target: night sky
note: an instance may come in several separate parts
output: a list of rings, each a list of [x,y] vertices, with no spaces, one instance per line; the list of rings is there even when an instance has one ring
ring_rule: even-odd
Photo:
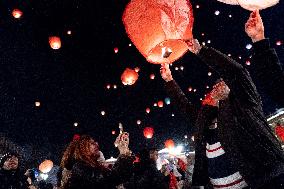
[[[161,148],[165,139],[173,138],[177,144],[183,141],[184,134],[190,135],[191,127],[173,106],[164,104],[163,108],[153,107],[154,103],[167,97],[164,87],[164,83],[159,74],[159,66],[148,63],[133,45],[129,46],[131,42],[126,33],[121,19],[125,7],[130,0],[1,0],[0,5],[0,124],[0,132],[5,134],[17,143],[26,148],[33,148],[43,151],[43,158],[51,158],[57,162],[65,145],[72,139],[74,134],[91,134],[99,143],[102,150],[107,158],[118,154],[113,144],[118,132],[118,123],[122,123],[125,130],[130,133],[130,148],[135,151],[146,145],[154,145]],[[194,8],[194,35],[200,42],[229,54],[249,69],[245,63],[251,54],[251,50],[246,49],[246,45],[252,43],[244,31],[244,25],[250,12],[238,6],[232,6],[221,3],[215,0],[193,0],[192,4]],[[194,56],[188,53],[172,65],[172,72],[174,77],[191,101],[200,107],[200,99],[211,89],[206,89],[207,84],[210,88],[218,76]],[[284,42],[284,1],[277,5],[261,12],[264,21],[266,37],[270,38],[272,45],[279,55],[280,60],[284,63],[284,54],[283,45],[276,45],[277,41]],[[140,67],[139,78],[133,86],[124,86],[121,82],[120,77],[123,71],[127,68]],[[48,42],[49,36],[60,36],[63,46],[58,50],[51,49]],[[263,96],[264,108],[267,115],[275,111],[277,107],[268,97]],[[143,135],[143,129],[146,125],[154,128],[155,132],[153,139],[147,141]],[[16,19],[12,16],[12,12],[15,7],[23,11],[23,15],[20,19]],[[151,110],[150,115],[144,111],[148,106]],[[150,80],[150,74],[155,74],[155,80]],[[188,92],[189,86],[198,91]],[[35,106],[36,101],[41,103],[40,107]],[[119,49],[118,53],[114,53],[115,46]],[[105,115],[101,116],[101,111],[106,111]],[[112,130],[116,130],[116,135],[112,135]],[[141,124],[137,125],[137,120],[141,120]],[[212,76],[208,76],[208,72],[212,72]],[[113,85],[117,85],[117,89],[113,89]],[[66,34],[70,30],[72,35]],[[214,14],[219,10],[219,15]],[[78,126],[74,127],[76,121]],[[184,70],[179,69],[183,66]]]

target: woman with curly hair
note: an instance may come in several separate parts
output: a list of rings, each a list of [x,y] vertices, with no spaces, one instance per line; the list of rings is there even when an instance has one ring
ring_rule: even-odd
[[[67,180],[63,184],[65,189],[76,189],[107,188],[114,188],[118,185],[126,181],[130,177],[132,170],[133,159],[128,148],[128,141],[126,146],[125,141],[118,143],[118,148],[120,152],[120,155],[117,162],[111,170],[106,168],[102,163],[98,161],[100,157],[99,145],[92,137],[85,135],[76,140],[70,143],[65,152],[62,159],[61,166],[64,168],[71,170],[71,174]],[[64,171],[62,176],[64,177]],[[64,178],[62,179],[64,182]]]

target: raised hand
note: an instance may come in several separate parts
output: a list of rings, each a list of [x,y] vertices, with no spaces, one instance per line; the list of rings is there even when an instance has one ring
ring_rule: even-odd
[[[123,132],[122,134],[121,132],[117,138],[116,137],[115,146],[119,149],[120,153],[120,154],[124,154],[125,155],[130,154],[130,151],[128,147],[129,145],[129,134],[127,132]]]
[[[251,12],[250,16],[245,25],[245,31],[247,34],[252,40],[254,42],[261,41],[259,40],[265,39],[264,32],[264,27],[261,16],[260,17],[259,10],[258,10]]]
[[[162,64],[160,70],[161,77],[167,82],[172,81],[173,79],[170,68],[169,69],[169,64]]]
[[[188,48],[192,53],[197,54],[198,54],[202,47],[197,39],[188,39],[190,40],[185,40],[186,44],[187,42]]]

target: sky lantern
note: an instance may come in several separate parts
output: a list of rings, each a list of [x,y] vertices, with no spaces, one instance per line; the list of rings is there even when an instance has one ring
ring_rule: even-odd
[[[183,40],[193,38],[192,32],[193,24],[194,20],[192,6],[189,0],[174,0],[170,1],[166,0],[131,0],[124,12],[122,19],[127,33],[132,42],[143,56],[147,59],[148,62],[156,64],[171,63],[180,58],[188,50],[188,46]]]
[[[134,71],[135,69],[135,73],[136,71],[137,73],[141,70],[140,69],[139,67],[135,67]]]
[[[265,9],[275,5],[280,2],[278,1],[280,0],[237,0],[238,3],[241,7],[250,11],[259,10]]]
[[[162,108],[164,104],[163,101],[158,101],[158,107]]]
[[[141,124],[141,120],[137,120],[137,124],[140,125]]]
[[[281,41],[277,41],[276,44],[278,46],[282,45],[282,42]]]
[[[146,113],[150,113],[150,108],[146,108]]]
[[[78,122],[76,122],[73,124],[76,128],[78,126]]]
[[[155,79],[155,74],[150,74],[150,79],[153,80]]]
[[[105,111],[101,111],[101,115],[104,116],[106,114]]]
[[[53,162],[50,160],[46,160],[42,162],[39,166],[39,170],[43,173],[48,173],[53,167]]]
[[[152,138],[154,133],[154,129],[151,127],[145,127],[143,131],[143,132],[145,138],[150,139]]]
[[[189,87],[188,90],[190,92],[194,89],[191,87]]]
[[[171,101],[169,97],[168,97],[166,99],[165,97],[165,102],[168,106],[171,102]]]
[[[17,19],[22,18],[20,17],[24,14],[23,13],[22,11],[18,9],[14,9],[12,12],[13,17]]]
[[[40,107],[41,103],[38,101],[36,101],[35,104],[36,107]]]
[[[115,54],[117,54],[119,49],[116,47],[114,49]]]
[[[112,130],[112,135],[115,135],[116,133],[116,131],[114,130]]]
[[[174,148],[175,144],[173,140],[171,139],[169,139],[165,141],[165,147],[169,149],[170,149]]]
[[[121,80],[124,85],[131,85],[135,84],[135,83],[137,80],[139,76],[137,72],[134,72],[136,71],[129,68],[126,68],[124,72],[123,72],[121,76]]]
[[[49,43],[51,48],[56,50],[61,48],[61,39],[60,38],[56,36],[51,36],[53,37],[49,37]]]

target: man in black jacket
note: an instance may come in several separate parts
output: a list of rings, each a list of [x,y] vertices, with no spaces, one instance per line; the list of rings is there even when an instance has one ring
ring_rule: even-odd
[[[192,40],[188,42],[190,51],[197,55],[201,60],[218,73],[223,79],[222,83],[213,88],[212,97],[218,102],[214,104],[205,104],[196,116],[196,108],[188,101],[183,93],[173,79],[166,80],[166,87],[170,96],[181,112],[189,115],[192,122],[196,122],[196,126],[198,131],[195,138],[196,144],[196,155],[193,179],[193,185],[198,186],[207,186],[211,184],[217,188],[227,187],[232,184],[245,182],[250,188],[279,188],[284,187],[279,184],[275,186],[271,185],[284,176],[284,155],[280,144],[275,137],[263,114],[261,100],[251,79],[248,72],[239,64],[225,55],[214,49],[200,46],[197,40]],[[237,171],[236,174],[230,175],[230,179],[235,181],[231,183],[228,179],[220,177],[216,179],[209,178],[210,175],[214,175],[214,169],[208,168],[215,163],[209,163],[209,158],[222,157],[227,164],[226,171]],[[215,129],[214,124],[218,124],[217,134],[218,142],[210,144],[211,137],[208,137],[211,128]],[[230,90],[228,96],[223,92],[218,93],[218,89],[225,90],[228,86]],[[216,151],[220,154],[211,153]],[[217,165],[222,164],[219,160]],[[220,155],[226,154],[225,157]]]
[[[263,22],[259,13],[259,11],[255,11],[251,13],[251,14],[245,26],[245,30],[248,35],[251,39],[253,43],[253,47],[254,53],[252,59],[252,68],[251,70],[253,78],[258,81],[261,85],[260,87],[269,95],[270,95],[275,102],[284,107],[284,73],[275,50],[276,49],[271,48],[268,39],[265,39]]]
[[[19,171],[18,164],[18,158],[16,154],[12,153],[6,153],[1,157],[0,166],[0,188],[3,189],[28,189],[29,185],[27,179],[28,178],[24,176],[24,174]]]

